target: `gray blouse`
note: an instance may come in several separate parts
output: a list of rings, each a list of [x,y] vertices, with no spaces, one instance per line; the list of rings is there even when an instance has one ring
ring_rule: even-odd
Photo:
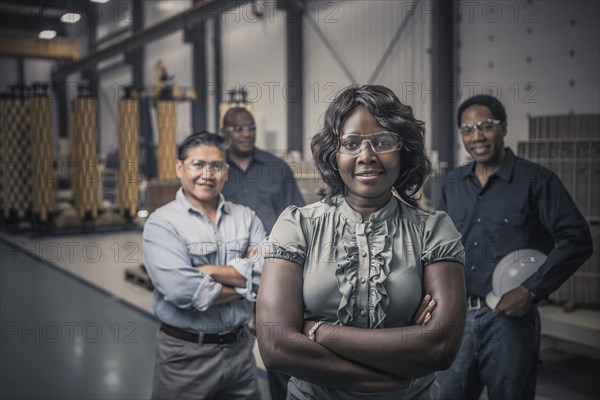
[[[342,196],[337,196],[333,205],[320,202],[302,207],[290,206],[281,214],[265,244],[264,253],[265,258],[280,258],[303,265],[303,295],[305,320],[321,320],[334,324],[367,328],[401,327],[411,325],[412,319],[423,296],[423,271],[426,266],[441,261],[464,263],[464,252],[460,235],[447,215],[442,212],[427,213],[394,197],[381,209],[373,213],[367,221],[363,221],[359,213],[352,209]],[[416,380],[428,385],[432,385],[433,375]],[[302,381],[294,379],[296,387]],[[336,390],[336,396],[343,394]]]

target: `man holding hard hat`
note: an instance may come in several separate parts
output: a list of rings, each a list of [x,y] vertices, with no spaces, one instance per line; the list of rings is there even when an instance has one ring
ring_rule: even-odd
[[[486,386],[489,399],[534,399],[535,393],[540,337],[539,315],[536,303],[546,298],[573,274],[593,252],[590,228],[557,175],[545,168],[516,156],[511,149],[504,147],[504,138],[507,132],[506,110],[497,98],[486,95],[477,95],[460,104],[457,115],[459,131],[464,146],[474,161],[451,172],[445,180],[438,208],[447,212],[461,233],[465,252],[464,270],[468,300],[467,320],[461,349],[451,368],[438,374],[443,399],[478,399]],[[494,274],[497,265],[501,270]],[[492,287],[493,277],[497,287]]]

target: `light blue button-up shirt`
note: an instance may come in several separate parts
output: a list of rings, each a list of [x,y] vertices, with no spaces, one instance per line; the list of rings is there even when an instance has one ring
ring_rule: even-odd
[[[181,188],[177,193],[176,199],[152,213],[145,224],[143,233],[144,263],[154,285],[153,308],[158,319],[165,323],[191,332],[222,333],[249,322],[253,314],[254,304],[262,271],[263,258],[260,249],[266,235],[262,222],[250,208],[227,201],[220,195],[215,225],[208,218],[188,201]],[[204,265],[231,265],[246,279],[246,288],[235,288],[243,298],[228,303],[213,305],[221,290],[223,285],[194,267]],[[259,254],[251,259],[243,259],[249,246],[259,247]]]

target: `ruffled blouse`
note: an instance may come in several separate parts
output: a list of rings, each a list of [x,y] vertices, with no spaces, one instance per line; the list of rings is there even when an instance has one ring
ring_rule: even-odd
[[[370,328],[396,327],[409,325],[422,298],[423,271],[427,265],[441,261],[451,261],[464,263],[464,252],[460,235],[447,215],[442,212],[428,213],[409,205],[394,197],[382,208],[371,215],[368,221],[363,221],[359,213],[352,209],[342,197],[336,197],[332,205],[321,202],[302,207],[290,206],[280,216],[265,244],[265,258],[281,258],[303,265],[303,294],[306,319],[323,320],[334,324]]]

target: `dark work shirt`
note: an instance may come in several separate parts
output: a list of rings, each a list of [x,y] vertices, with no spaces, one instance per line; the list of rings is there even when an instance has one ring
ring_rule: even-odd
[[[558,176],[547,169],[517,156],[507,147],[505,157],[496,173],[489,177],[486,186],[482,187],[474,172],[473,162],[454,170],[447,176],[443,185],[439,209],[447,212],[461,234],[465,252],[465,263],[464,268],[467,295],[485,297],[492,289],[491,282],[494,269],[500,259],[512,251],[527,248],[537,249],[548,255],[547,259],[537,272],[522,284],[539,299],[546,298],[574,273],[577,268],[591,255],[593,248],[590,232],[587,222],[579,211]]]
[[[226,200],[247,206],[254,210],[263,223],[266,231],[270,231],[281,212],[289,205],[304,206],[304,200],[298,188],[294,174],[287,164],[276,156],[255,148],[253,159],[245,172],[235,162],[229,161],[229,176],[222,192]]]

